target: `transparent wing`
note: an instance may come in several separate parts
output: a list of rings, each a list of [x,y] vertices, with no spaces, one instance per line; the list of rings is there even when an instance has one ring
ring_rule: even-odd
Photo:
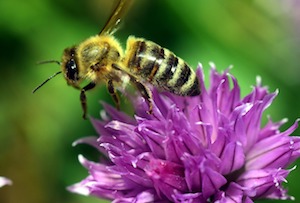
[[[112,13],[112,14],[106,23],[104,27],[99,34],[99,35],[108,34],[113,34],[117,29],[122,17],[126,14],[130,6],[134,0],[119,0],[119,1],[116,7]]]

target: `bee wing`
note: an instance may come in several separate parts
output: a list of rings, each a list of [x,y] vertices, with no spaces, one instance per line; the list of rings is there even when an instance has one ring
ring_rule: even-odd
[[[112,14],[106,23],[104,27],[99,34],[100,35],[110,35],[114,33],[118,28],[119,23],[120,25],[121,19],[124,16],[128,10],[130,6],[134,0],[119,0],[119,1],[116,7],[112,13]]]

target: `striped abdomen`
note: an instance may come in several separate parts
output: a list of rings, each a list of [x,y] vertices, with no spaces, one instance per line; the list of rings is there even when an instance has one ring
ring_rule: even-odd
[[[187,63],[170,51],[150,41],[147,41],[141,38],[129,37],[127,43],[127,49],[125,55],[125,65],[133,75],[137,76],[147,81],[157,87],[163,90],[171,92],[178,95],[187,96],[192,96],[199,95],[200,91],[199,82],[194,71],[187,65]]]

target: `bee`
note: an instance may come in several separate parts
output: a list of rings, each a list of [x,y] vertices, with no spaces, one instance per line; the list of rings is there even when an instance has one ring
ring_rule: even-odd
[[[146,84],[151,84],[161,90],[173,93],[182,96],[195,96],[200,94],[200,90],[199,81],[195,73],[187,63],[169,50],[160,46],[154,42],[132,36],[127,39],[126,51],[124,51],[119,42],[113,35],[124,14],[128,9],[133,0],[120,0],[104,27],[98,35],[90,37],[78,45],[70,47],[65,49],[61,61],[46,61],[42,63],[49,63],[53,62],[62,66],[60,71],[51,76],[33,90],[33,93],[55,76],[62,73],[68,85],[80,90],[80,99],[83,112],[83,118],[86,119],[87,105],[86,91],[92,89],[100,83],[106,83],[108,90],[112,97],[118,110],[120,105],[120,100],[115,88],[124,88],[129,82],[136,88],[148,103],[149,107],[148,113],[151,114],[153,106],[151,92]],[[88,79],[89,83],[81,88],[80,84]]]

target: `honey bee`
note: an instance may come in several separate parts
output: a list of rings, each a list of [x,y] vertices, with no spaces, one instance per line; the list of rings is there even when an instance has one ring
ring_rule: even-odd
[[[160,46],[154,42],[132,36],[128,38],[125,53],[118,41],[113,35],[122,17],[129,7],[133,0],[120,0],[106,24],[100,33],[87,39],[78,45],[67,48],[63,51],[62,61],[46,61],[42,63],[55,62],[61,66],[61,70],[50,77],[33,90],[33,93],[55,76],[62,73],[68,84],[81,91],[80,96],[81,105],[83,110],[83,118],[86,118],[87,106],[86,91],[92,89],[100,83],[106,83],[108,90],[119,110],[120,102],[116,89],[125,87],[129,82],[138,90],[148,103],[149,107],[148,113],[152,114],[152,95],[146,84],[151,84],[161,90],[173,93],[182,96],[195,96],[200,94],[199,82],[195,73],[186,62],[167,49]],[[87,79],[90,82],[85,86],[80,88],[80,84]]]

